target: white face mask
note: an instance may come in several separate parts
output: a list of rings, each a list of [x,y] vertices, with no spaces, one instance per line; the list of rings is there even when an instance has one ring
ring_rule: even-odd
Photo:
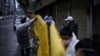
[[[65,45],[69,45],[71,41],[72,40],[63,40],[63,41]]]

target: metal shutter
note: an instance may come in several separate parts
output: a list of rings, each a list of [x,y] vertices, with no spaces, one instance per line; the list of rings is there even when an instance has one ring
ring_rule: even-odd
[[[81,0],[72,0],[71,4],[72,2],[72,14],[73,18],[77,21],[78,25],[78,35],[80,39],[83,38],[87,37],[87,18],[85,9],[86,7],[86,1],[84,0],[79,1]]]
[[[67,6],[66,8],[67,2],[65,1],[61,1],[63,2],[59,2],[59,3],[55,5],[55,8],[56,10],[53,11],[54,14],[54,11],[57,11],[55,12],[56,16],[55,14],[56,18],[55,21],[58,29],[60,29],[63,24],[64,24],[64,20],[67,15]]]

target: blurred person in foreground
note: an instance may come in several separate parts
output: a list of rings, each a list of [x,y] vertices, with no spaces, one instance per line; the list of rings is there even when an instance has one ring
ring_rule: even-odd
[[[60,31],[60,35],[62,39],[63,45],[64,43],[65,49],[66,51],[65,56],[75,56],[75,46],[79,41],[76,36],[73,32],[69,27],[63,27]]]
[[[76,50],[76,56],[96,56],[96,53],[93,47],[93,45],[92,40],[85,38],[81,40],[76,44],[75,48]]]

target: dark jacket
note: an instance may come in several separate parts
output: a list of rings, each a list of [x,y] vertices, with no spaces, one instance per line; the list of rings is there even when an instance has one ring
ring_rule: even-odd
[[[78,37],[78,26],[77,21],[76,23],[73,19],[73,21],[69,22],[68,27],[74,32],[77,37]]]

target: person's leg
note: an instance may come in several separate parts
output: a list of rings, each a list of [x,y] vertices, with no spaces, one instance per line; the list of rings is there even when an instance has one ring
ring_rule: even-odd
[[[25,56],[24,49],[21,49],[21,56]]]
[[[31,48],[27,48],[26,51],[26,56],[30,56],[30,52]]]

